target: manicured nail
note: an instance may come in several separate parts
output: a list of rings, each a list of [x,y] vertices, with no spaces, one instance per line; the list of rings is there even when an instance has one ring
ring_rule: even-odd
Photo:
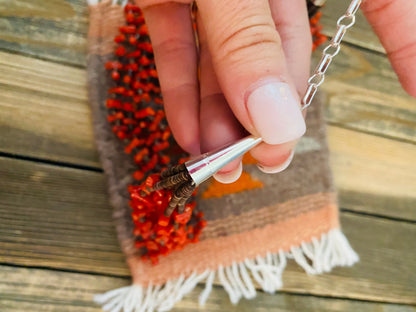
[[[248,111],[254,126],[265,142],[269,144],[280,144],[294,140],[302,136],[306,130],[305,122],[297,101],[292,92],[288,84],[280,82],[272,82],[258,87],[253,91],[249,95],[246,103]]]
[[[294,152],[293,149],[289,156],[285,162],[277,166],[273,167],[269,167],[258,164],[257,167],[263,172],[269,174],[277,173],[282,171],[286,169],[290,164],[294,156]]]
[[[243,167],[242,166],[242,162],[240,162],[238,168],[230,172],[224,173],[218,173],[214,174],[214,178],[219,182],[221,183],[228,184],[232,183],[238,180],[241,175]]]

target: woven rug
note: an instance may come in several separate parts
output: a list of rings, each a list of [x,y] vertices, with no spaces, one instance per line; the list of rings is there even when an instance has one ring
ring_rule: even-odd
[[[88,89],[96,143],[107,179],[115,224],[121,248],[125,255],[132,274],[132,285],[109,291],[94,298],[96,302],[103,305],[103,310],[116,311],[168,311],[200,282],[206,285],[199,298],[200,304],[205,304],[214,283],[222,285],[234,304],[242,298],[255,298],[257,289],[272,293],[283,287],[282,274],[288,261],[294,261],[309,274],[328,272],[335,266],[350,266],[358,261],[358,256],[352,249],[340,228],[336,196],[328,161],[328,149],[322,111],[322,101],[316,100],[307,111],[307,132],[297,146],[293,162],[284,172],[274,175],[263,174],[257,169],[255,160],[246,155],[244,159],[244,170],[240,180],[227,186],[210,179],[200,187],[194,200],[197,204],[189,222],[180,227],[192,232],[186,244],[180,245],[166,256],[153,256],[149,240],[156,241],[155,250],[161,253],[166,246],[155,239],[152,226],[159,226],[149,224],[149,238],[144,239],[140,218],[135,218],[135,212],[132,202],[132,187],[140,185],[149,175],[160,171],[162,163],[166,165],[175,165],[179,158],[172,155],[172,148],[155,152],[155,157],[147,157],[145,165],[137,160],[143,153],[140,143],[133,143],[135,128],[148,121],[148,137],[156,127],[166,129],[156,75],[152,75],[151,48],[143,43],[148,42],[139,11],[129,4],[114,4],[110,1],[90,1],[90,27],[88,37]],[[116,76],[125,70],[126,62],[133,68],[130,72],[148,72],[142,78],[153,83],[153,90],[145,94],[150,94],[150,100],[143,96],[146,84],[117,93],[121,78]],[[147,50],[146,55],[150,62],[146,62],[137,55],[127,56],[121,47],[131,34],[140,32],[145,41],[133,44]],[[141,115],[143,111],[148,108],[160,108],[149,115]],[[176,243],[179,231],[177,226],[171,235]],[[133,104],[127,107],[123,104],[127,97]],[[130,86],[135,82],[125,78],[124,84]],[[171,136],[167,140],[171,146],[175,144]],[[130,24],[136,27],[130,29],[122,28]],[[166,157],[172,156],[169,164]],[[156,159],[151,167],[151,159]]]

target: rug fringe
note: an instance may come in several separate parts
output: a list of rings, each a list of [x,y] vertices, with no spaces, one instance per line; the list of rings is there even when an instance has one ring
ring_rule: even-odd
[[[273,293],[282,287],[282,274],[286,266],[287,259],[293,259],[309,274],[318,274],[329,271],[336,266],[350,266],[359,261],[359,257],[351,247],[343,233],[338,229],[333,229],[327,233],[323,234],[320,239],[314,238],[308,243],[303,243],[298,247],[292,247],[289,252],[269,253],[264,257],[259,257],[239,263],[234,263],[228,267],[219,266],[218,271],[206,271],[201,274],[195,272],[186,278],[182,275],[178,279],[170,280],[163,285],[143,287],[139,285],[128,286],[109,291],[103,294],[94,296],[94,301],[102,305],[103,311],[118,312],[139,312],[168,311],[187,294],[193,290],[197,284],[205,281],[205,288],[199,296],[199,304],[204,305],[212,290],[215,277],[217,276],[218,280],[228,294],[231,302],[235,304],[242,298],[251,299],[256,296],[255,282],[266,292]]]

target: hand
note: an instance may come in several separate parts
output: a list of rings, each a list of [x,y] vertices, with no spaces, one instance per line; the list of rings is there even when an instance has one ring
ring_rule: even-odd
[[[390,61],[404,89],[411,95],[416,97],[416,1],[412,0],[367,0],[362,5],[362,9],[372,27],[378,36],[386,51]]]
[[[305,0],[203,0],[197,1],[198,7],[197,19],[200,51],[197,53],[190,15],[189,0],[171,2],[158,0],[141,0],[137,2],[143,11],[151,38],[168,120],[176,140],[184,149],[193,154],[209,151],[251,133],[262,137],[267,144],[262,144],[253,150],[252,154],[259,162],[262,169],[267,172],[281,171],[289,164],[296,141],[305,133],[305,124],[300,109],[299,93],[305,92],[309,71],[311,47],[311,40]],[[231,182],[237,179],[241,172],[241,158],[228,165],[215,177],[220,181]],[[198,62],[201,74],[198,80]]]
[[[163,0],[138,0],[139,4],[143,9],[153,45],[168,120],[178,143],[192,155],[208,151],[251,133],[262,137],[265,142],[250,152],[259,162],[259,168],[266,172],[278,172],[286,168],[290,161],[297,139],[303,135],[305,126],[299,107],[300,102],[298,94],[304,93],[309,72],[311,41],[305,0],[199,0],[197,20],[200,50],[197,52],[190,19],[189,0],[178,0],[174,2]],[[405,90],[416,97],[416,2],[407,0],[366,0],[361,7],[383,44]],[[241,160],[235,160],[215,176],[218,180],[229,183],[237,179],[241,172]],[[198,62],[200,67],[200,75],[198,80]]]

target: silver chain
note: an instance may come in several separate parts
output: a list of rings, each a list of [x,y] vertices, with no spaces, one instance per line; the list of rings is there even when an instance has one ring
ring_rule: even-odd
[[[337,24],[337,30],[331,41],[323,51],[321,59],[316,68],[313,74],[308,81],[308,88],[302,100],[302,110],[308,107],[311,103],[319,87],[324,81],[326,72],[333,59],[340,51],[340,45],[342,40],[348,29],[354,25],[355,21],[355,15],[361,4],[362,0],[352,0],[345,14],[338,19]]]

